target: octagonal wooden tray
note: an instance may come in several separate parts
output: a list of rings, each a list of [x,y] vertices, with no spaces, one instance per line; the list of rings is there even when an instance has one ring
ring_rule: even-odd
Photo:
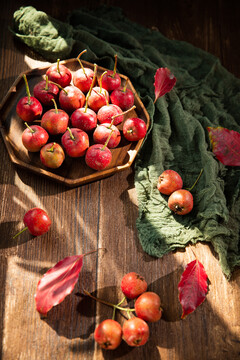
[[[33,88],[36,83],[43,79],[46,72],[49,66],[44,66],[27,71],[20,74],[7,93],[0,106],[0,118],[1,132],[11,161],[16,165],[31,171],[37,174],[42,175],[71,187],[77,186],[107,177],[115,173],[126,169],[131,166],[141,146],[143,139],[136,142],[130,142],[123,138],[117,148],[111,149],[112,155],[112,162],[107,168],[101,171],[97,171],[93,170],[86,165],[84,158],[71,158],[67,156],[60,168],[55,170],[47,168],[41,163],[39,153],[31,153],[26,150],[22,143],[21,139],[23,130],[26,128],[23,122],[16,113],[16,107],[17,103],[21,97],[26,96],[25,84],[23,78],[23,74],[26,74],[28,81],[31,94],[33,96]],[[136,109],[125,115],[124,120],[129,117],[138,117],[142,119],[146,122],[147,128],[149,128],[150,118],[144,106],[136,92],[130,80],[129,79],[127,87],[133,91],[135,99],[135,103]],[[80,68],[77,59],[69,59],[60,63],[65,65],[73,72]],[[97,73],[98,78],[106,69],[98,66]],[[94,65],[86,61],[82,61],[83,65],[93,69]],[[119,74],[123,84],[128,80],[126,76]],[[122,130],[122,124],[120,124],[118,129]],[[90,137],[90,146],[91,144],[91,135]]]

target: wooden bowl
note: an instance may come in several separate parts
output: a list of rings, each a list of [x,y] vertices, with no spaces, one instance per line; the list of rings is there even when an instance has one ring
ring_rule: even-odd
[[[1,132],[11,161],[16,165],[53,180],[66,184],[67,186],[74,187],[107,177],[117,172],[125,170],[131,166],[141,146],[143,139],[136,142],[130,142],[123,138],[117,148],[111,149],[112,155],[112,162],[108,167],[101,171],[95,171],[87,166],[84,158],[71,158],[66,155],[64,162],[58,169],[51,169],[47,168],[41,163],[39,153],[29,153],[22,143],[22,131],[26,128],[23,122],[16,113],[16,106],[19,100],[26,95],[25,85],[22,74],[26,74],[31,94],[33,97],[33,88],[35,84],[44,79],[44,76],[49,66],[44,66],[27,71],[20,74],[7,93],[0,106],[0,118]],[[135,103],[136,108],[129,113],[125,115],[124,119],[131,117],[138,117],[144,120],[148,129],[150,122],[149,115],[137,94],[130,80],[129,79],[127,87],[133,91],[135,99]],[[73,72],[79,69],[79,63],[75,58],[60,62]],[[97,73],[98,78],[107,69],[98,66]],[[93,69],[94,65],[86,61],[82,61],[83,65]],[[119,74],[124,84],[127,79],[125,75]],[[117,127],[122,130],[122,123]],[[32,123],[40,123],[39,119]],[[90,145],[93,143],[90,135]],[[55,141],[60,143],[60,138]]]

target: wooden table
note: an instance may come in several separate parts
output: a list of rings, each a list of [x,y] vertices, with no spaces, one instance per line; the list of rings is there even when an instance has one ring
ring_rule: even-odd
[[[216,255],[208,245],[199,243],[193,250],[204,266],[210,280],[209,291],[205,302],[193,313],[181,321],[181,308],[178,298],[177,286],[184,268],[195,257],[190,247],[183,252],[174,252],[160,259],[152,258],[143,252],[139,243],[135,224],[138,213],[133,167],[106,179],[75,188],[70,188],[16,167],[11,163],[1,136],[0,145],[1,160],[0,177],[1,220],[0,225],[0,280],[1,286],[0,301],[1,351],[3,360],[94,359],[120,359],[207,360],[240,359],[240,270],[236,269],[229,283],[222,274]],[[240,78],[240,43],[240,6],[234,1],[215,0],[211,1],[159,1],[157,5],[152,1],[101,1],[101,3],[120,5],[128,17],[148,27],[156,26],[166,37],[187,41],[219,57],[223,65],[236,76]],[[129,271],[139,272],[146,278],[150,290],[157,292],[163,300],[164,316],[159,322],[150,325],[151,335],[147,345],[137,348],[131,348],[124,343],[115,351],[102,351],[94,342],[93,333],[96,326],[100,321],[113,316],[110,308],[82,295],[84,288],[101,298],[117,303],[122,298],[120,284],[122,276]],[[41,319],[35,308],[34,296],[38,280],[49,268],[66,256],[84,253],[99,248],[107,248],[86,258],[77,284],[72,294],[49,312],[47,319]],[[8,29],[14,11],[29,2],[5,0],[1,12],[1,57],[0,68],[1,72],[0,95],[1,100],[20,72],[45,64],[44,60],[21,43],[15,40]],[[35,206],[46,209],[52,220],[51,230],[45,235],[35,238],[26,232],[13,241],[12,237],[22,226],[22,219],[25,212]],[[98,1],[31,1],[32,5],[63,21],[69,10],[82,6],[95,7]],[[124,318],[118,314],[117,319],[122,322]]]

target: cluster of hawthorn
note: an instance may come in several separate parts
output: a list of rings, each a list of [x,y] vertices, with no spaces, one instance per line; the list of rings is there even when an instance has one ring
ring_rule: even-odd
[[[111,149],[116,148],[122,140],[118,125],[123,123],[122,132],[124,137],[129,141],[138,141],[146,135],[146,123],[138,117],[127,118],[124,122],[124,115],[136,108],[134,94],[127,86],[128,80],[123,87],[121,78],[116,71],[117,61],[117,54],[115,60],[114,70],[107,70],[97,74],[97,65],[94,63],[94,69],[83,66],[80,57],[87,50],[83,50],[77,57],[80,67],[76,71],[72,71],[59,61],[48,68],[45,74],[45,79],[38,82],[33,89],[33,97],[31,95],[26,75],[24,75],[27,96],[22,97],[18,102],[16,108],[17,115],[25,122],[26,127],[22,135],[22,143],[29,152],[40,152],[40,160],[44,166],[54,169],[60,167],[65,159],[66,154],[73,158],[85,157],[86,164],[94,170],[102,170],[111,164],[112,157]],[[35,124],[29,125],[29,123],[40,119],[40,125]],[[49,142],[49,136],[54,139]]]
[[[117,349],[123,339],[129,346],[136,347],[144,345],[148,341],[149,335],[149,327],[148,322],[156,322],[161,319],[162,315],[161,301],[159,295],[154,292],[147,291],[147,283],[143,277],[135,272],[130,272],[123,277],[121,281],[121,289],[125,297],[119,303],[115,305],[106,301],[93,297],[91,294],[85,291],[86,294],[99,301],[114,308],[113,317],[112,319],[107,319],[101,322],[96,328],[94,334],[94,339],[100,346],[102,348],[109,350]],[[129,319],[125,320],[122,327],[119,322],[115,320],[115,311],[116,309],[127,312]],[[134,308],[130,308],[121,306],[126,299],[134,300]],[[136,315],[133,314],[134,311]]]

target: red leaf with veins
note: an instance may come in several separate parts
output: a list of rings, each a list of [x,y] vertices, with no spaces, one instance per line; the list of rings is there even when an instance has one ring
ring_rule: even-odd
[[[36,307],[37,311],[43,315],[46,315],[49,310],[63,301],[67,295],[69,295],[73,290],[76,283],[83,264],[83,257],[86,255],[76,255],[74,256],[67,257],[60,261],[52,268],[45,273],[38,283],[36,292],[35,297]]]
[[[181,277],[179,284],[178,283],[179,298],[182,308],[182,314],[181,318],[184,319],[187,315],[191,313],[205,300],[207,292],[208,292],[207,275],[203,266],[198,260],[194,260],[188,264],[186,268]]]
[[[176,79],[175,77],[168,68],[158,68],[155,74],[155,80],[154,84],[155,90],[155,97],[154,104],[158,98],[164,95],[172,89],[176,83]]]
[[[217,127],[215,128],[211,127],[207,127],[207,128],[212,146],[212,150],[214,154],[219,161],[225,165],[230,166],[240,166],[240,133],[221,127]]]

